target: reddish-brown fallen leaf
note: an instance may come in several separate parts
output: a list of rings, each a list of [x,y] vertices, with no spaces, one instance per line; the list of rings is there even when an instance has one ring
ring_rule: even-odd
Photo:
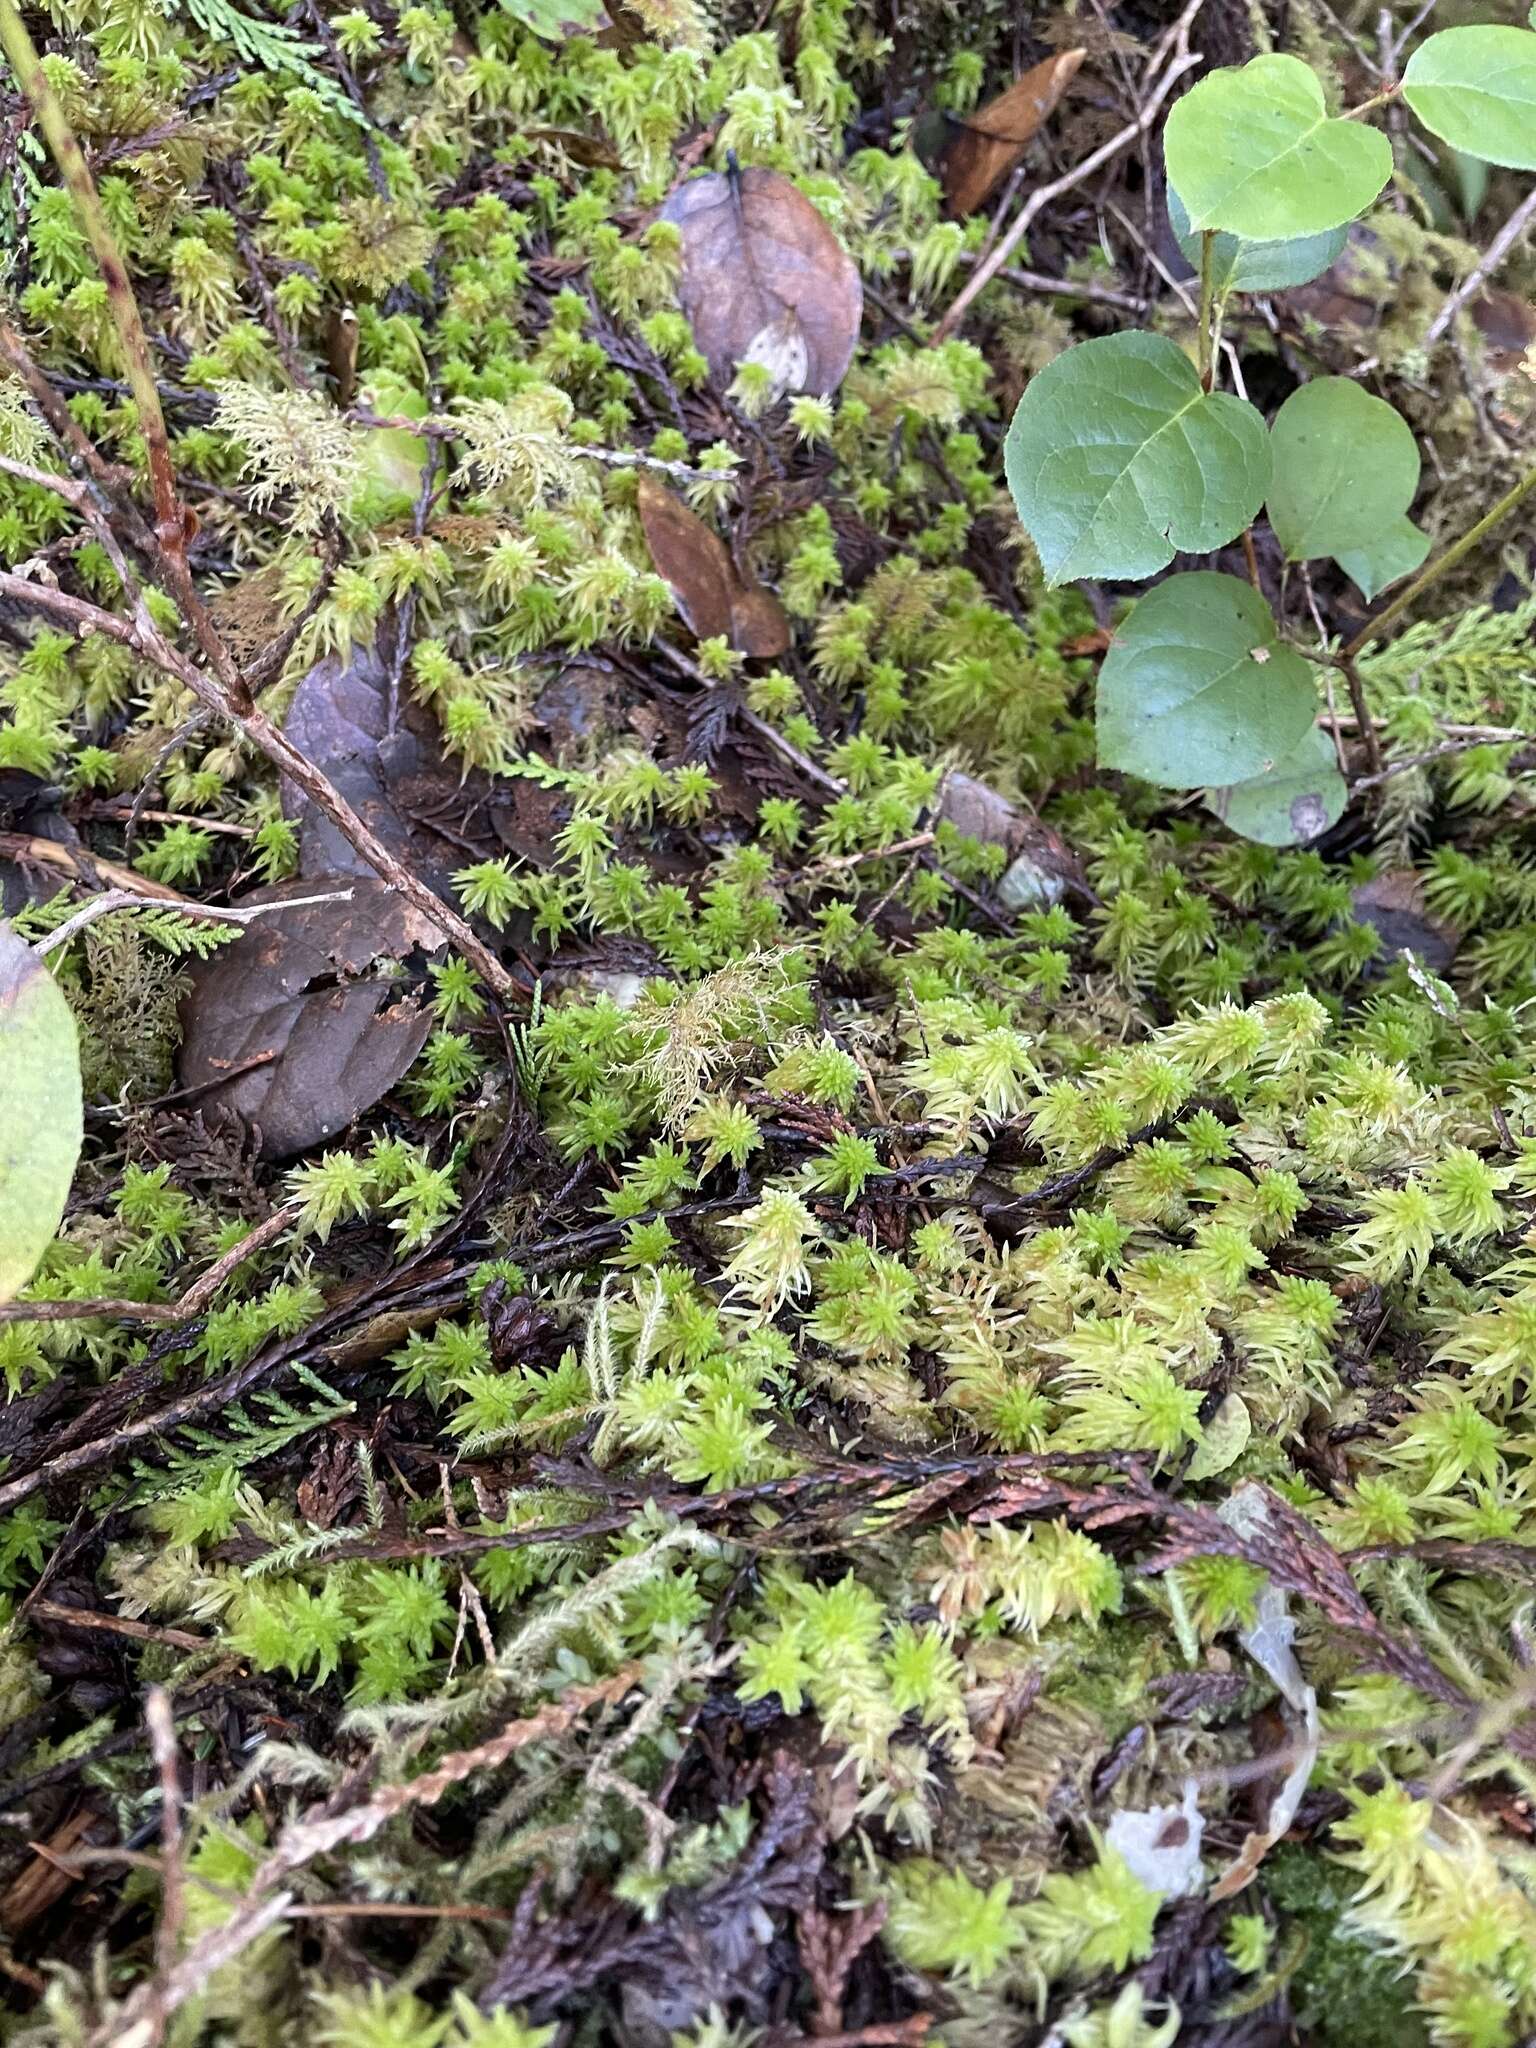
[[[263,1156],[284,1159],[334,1135],[398,1081],[416,1057],[431,1030],[431,1012],[387,979],[365,978],[375,961],[400,959],[414,947],[438,951],[443,941],[410,904],[376,877],[330,877],[351,900],[304,904],[251,921],[240,938],[191,969],[191,985],[182,1005],[184,1035],[178,1068],[183,1087],[207,1087],[206,1101],[231,1110],[260,1130]],[[245,903],[315,895],[317,882],[300,880],[253,893]]]
[[[1001,94],[954,128],[941,157],[940,173],[951,217],[961,218],[977,210],[1018,163],[1044,121],[1053,112],[1084,59],[1084,49],[1064,51],[1032,67]]]
[[[637,496],[642,524],[655,566],[672,590],[684,621],[699,639],[725,637],[736,651],[754,657],[775,658],[788,648],[791,636],[787,617],[774,594],[742,577],[721,539],[671,491],[651,478],[641,478]]]
[[[829,394],[838,387],[849,365],[862,320],[863,292],[858,270],[814,205],[781,173],[755,166],[732,174],[708,173],[680,184],[670,195],[660,217],[680,228],[683,245],[679,298],[714,376],[728,382],[742,361],[764,362],[772,369],[779,390]]]

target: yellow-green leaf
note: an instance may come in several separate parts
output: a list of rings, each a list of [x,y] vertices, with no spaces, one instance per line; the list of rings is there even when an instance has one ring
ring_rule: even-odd
[[[0,922],[0,1301],[13,1300],[30,1279],[61,1220],[83,1139],[82,1098],[76,1026],[68,1004],[45,964],[8,926]]]
[[[1240,1395],[1229,1391],[1210,1421],[1205,1425],[1201,1440],[1192,1454],[1186,1477],[1191,1482],[1213,1477],[1227,1470],[1243,1452],[1251,1437],[1252,1426],[1250,1414]]]
[[[1386,138],[1363,123],[1328,116],[1319,80],[1309,66],[1295,57],[1268,53],[1242,67],[1217,70],[1198,83],[1174,108],[1164,129],[1167,177],[1186,205],[1193,231],[1222,230],[1254,242],[1277,241],[1320,234],[1348,223],[1373,201],[1392,175],[1392,151]]]
[[[1536,169],[1536,32],[1512,26],[1486,25],[1449,28],[1431,36],[1414,52],[1403,75],[1403,97],[1423,125],[1452,146],[1486,162],[1517,169]]]

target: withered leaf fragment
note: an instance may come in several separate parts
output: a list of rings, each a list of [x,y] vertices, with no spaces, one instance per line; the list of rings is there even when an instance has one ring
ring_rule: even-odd
[[[962,218],[976,211],[1014,169],[1045,120],[1051,115],[1084,59],[1084,49],[1071,49],[1049,58],[1031,68],[1001,94],[953,128],[942,154],[939,171],[951,217]]]
[[[774,594],[748,581],[737,570],[728,549],[710,527],[666,487],[647,477],[638,486],[638,505],[647,543],[657,570],[671,588],[684,621],[698,639],[724,637],[738,652],[761,659],[782,655],[791,642],[788,619]]]
[[[284,721],[284,734],[339,790],[389,850],[447,898],[451,874],[463,862],[462,845],[433,832],[428,819],[439,814],[460,824],[471,800],[459,773],[442,755],[435,719],[403,686],[396,730],[388,730],[388,670],[374,648],[354,648],[346,661],[327,655],[301,679]],[[284,779],[281,785],[283,811],[300,827],[300,873],[307,877],[373,874],[371,867],[298,785]]]
[[[858,270],[819,212],[786,176],[760,166],[733,173],[708,173],[685,182],[672,191],[660,215],[682,231],[683,251],[679,297],[699,347],[716,378],[728,382],[744,359],[769,365],[781,390],[831,394],[847,372],[862,320],[863,294]]]
[[[442,938],[403,897],[376,878],[345,875],[287,882],[246,896],[244,906],[351,889],[350,900],[300,904],[250,921],[240,938],[190,969],[191,986],[182,1003],[183,1041],[178,1068],[182,1087],[206,1087],[205,1105],[232,1111],[260,1130],[262,1156],[283,1159],[333,1137],[398,1081],[418,1055],[432,1027],[431,1012],[392,980],[368,974],[376,962],[399,960],[414,948],[439,951]]]

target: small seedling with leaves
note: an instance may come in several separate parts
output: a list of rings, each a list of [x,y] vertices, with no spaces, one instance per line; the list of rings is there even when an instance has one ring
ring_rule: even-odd
[[[1157,575],[1180,553],[1210,553],[1246,534],[1263,509],[1288,564],[1331,557],[1368,599],[1417,570],[1423,573],[1330,660],[1342,670],[1366,730],[1359,650],[1536,486],[1535,468],[1428,568],[1429,537],[1408,517],[1421,467],[1412,431],[1395,409],[1343,376],[1319,377],[1292,393],[1269,424],[1251,402],[1216,388],[1223,317],[1233,295],[1290,288],[1316,278],[1339,257],[1348,225],[1369,207],[1393,175],[1392,145],[1360,117],[1396,97],[1439,139],[1468,156],[1509,168],[1536,169],[1536,31],[1476,25],[1434,33],[1414,52],[1399,83],[1342,118],[1329,115],[1317,76],[1297,57],[1270,53],[1204,78],[1169,114],[1164,137],[1171,225],[1200,278],[1197,362],[1168,337],[1135,330],[1089,341],[1058,357],[1029,384],[1006,439],[1006,469],[1013,496],[1052,585],[1083,576],[1135,581]],[[1171,789],[1208,788],[1212,805],[1237,832],[1274,845],[1307,841],[1338,820],[1348,796],[1332,747],[1317,727],[1318,693],[1309,662],[1286,644],[1264,598],[1237,576],[1204,572],[1175,574],[1137,604],[1104,663],[1098,698],[1099,762]]]

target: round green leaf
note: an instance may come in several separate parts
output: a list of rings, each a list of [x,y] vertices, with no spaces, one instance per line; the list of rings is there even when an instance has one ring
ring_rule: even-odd
[[[1097,697],[1099,763],[1163,786],[1186,788],[1239,782],[1264,773],[1298,745],[1316,714],[1317,695],[1307,662],[1281,643],[1269,607],[1247,584],[1232,576],[1199,571],[1170,578],[1140,599],[1115,638],[1101,672]]]
[[[1133,580],[1154,575],[1180,550],[1203,552],[1224,545],[1254,518],[1269,480],[1269,454],[1263,419],[1251,405],[1230,395],[1206,393],[1190,360],[1165,337],[1134,331],[1087,342],[1060,356],[1030,382],[1016,412],[1005,443],[1005,471],[1021,519],[1035,543],[1051,585],[1088,575]]]
[[[1331,738],[1314,723],[1308,727],[1297,746],[1266,774],[1208,793],[1209,806],[1232,830],[1245,838],[1273,846],[1303,845],[1334,825],[1343,814],[1348,794]]]
[[[1382,526],[1362,548],[1341,551],[1334,556],[1339,566],[1355,583],[1367,601],[1374,599],[1379,592],[1420,566],[1429,552],[1429,536],[1410,519],[1405,516]]]
[[[5,925],[0,923],[0,1302],[13,1300],[29,1280],[61,1221],[82,1141],[82,1096],[75,1022],[65,998],[41,959]]]
[[[1310,282],[1332,266],[1342,252],[1347,240],[1347,229],[1343,227],[1286,241],[1254,243],[1230,234],[1214,233],[1212,248],[1212,283],[1216,292],[1270,293],[1288,289]],[[1198,273],[1202,262],[1201,235],[1190,229],[1188,209],[1171,185],[1166,192],[1170,224],[1181,252]]]
[[[1299,388],[1280,408],[1271,433],[1273,472],[1267,503],[1270,523],[1291,561],[1370,548],[1385,527],[1396,526],[1411,503],[1419,481],[1420,457],[1411,429],[1394,408],[1344,377],[1324,377]]]
[[[1446,29],[1428,38],[1412,55],[1403,76],[1403,95],[1415,115],[1431,132],[1457,149],[1486,162],[1517,169],[1536,169],[1536,32],[1516,27],[1471,26]]]
[[[1217,70],[1201,81],[1173,109],[1165,128],[1165,160],[1169,181],[1183,197],[1193,230],[1219,229],[1259,243],[1315,235],[1345,225],[1369,205],[1391,176],[1393,154],[1386,138],[1363,123],[1328,117],[1319,82],[1310,67],[1295,57],[1273,54],[1256,57],[1243,67]]]

